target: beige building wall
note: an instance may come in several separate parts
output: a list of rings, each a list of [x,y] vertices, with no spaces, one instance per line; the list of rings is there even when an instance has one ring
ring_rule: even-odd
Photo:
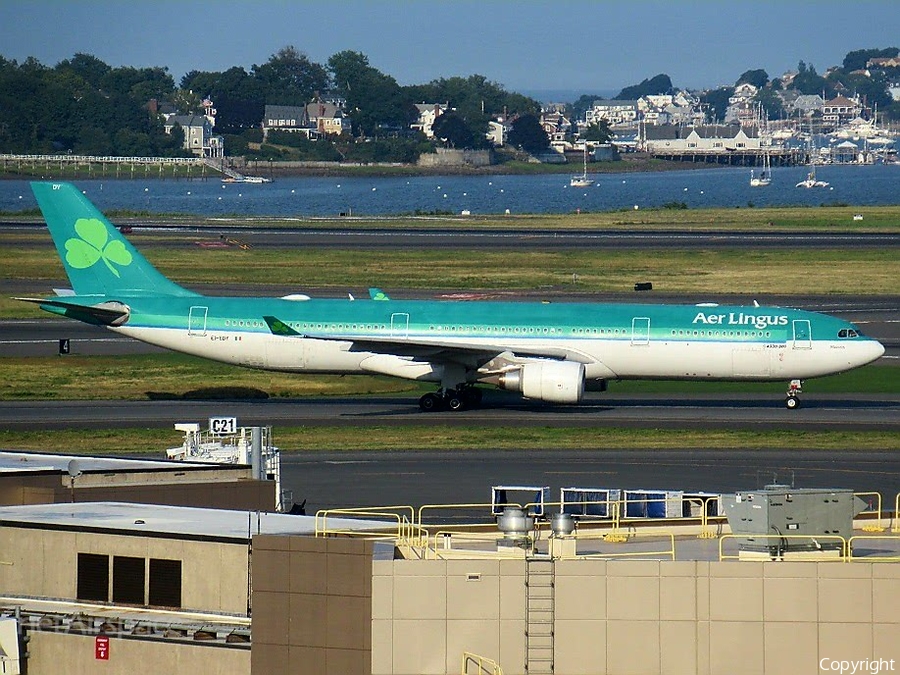
[[[248,597],[249,552],[247,544],[242,544],[155,537],[130,536],[113,534],[40,529],[3,526],[0,530],[0,577],[0,592],[10,595],[24,595],[75,600],[77,585],[77,553],[87,553],[181,560],[182,564],[182,609],[247,615]]]
[[[181,644],[164,641],[138,640],[109,637],[109,660],[96,660],[95,655],[95,636],[35,631],[30,633],[28,668],[29,675],[56,675],[60,673],[67,675],[158,675],[162,673],[183,673],[209,675],[248,675],[250,671],[250,650],[229,648],[199,644]]]
[[[900,671],[900,565],[888,563],[639,561],[582,560],[559,560],[555,564],[555,672],[561,675],[660,675],[822,674],[821,661],[884,659]],[[466,650],[497,661],[506,675],[524,674],[526,571],[525,561],[427,561],[397,560],[373,562],[372,599],[372,674],[377,675],[424,675],[460,672],[462,653]]]
[[[252,672],[262,675],[285,672],[295,675],[367,675],[371,672],[372,634],[372,570],[373,542],[360,539],[292,536],[258,535],[253,538]]]

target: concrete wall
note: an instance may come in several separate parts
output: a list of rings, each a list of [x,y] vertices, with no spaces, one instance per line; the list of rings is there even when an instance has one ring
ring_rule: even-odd
[[[736,674],[821,674],[820,660],[894,659],[894,670],[900,668],[900,565],[887,563],[636,561],[565,560],[555,562],[555,672],[561,675]],[[377,675],[418,675],[459,672],[463,650],[496,660],[507,675],[524,674],[525,590],[524,561],[392,561],[373,562],[372,613],[372,674]]]
[[[77,553],[88,553],[182,560],[182,608],[186,610],[233,613],[246,616],[248,603],[248,547],[244,544],[196,541],[179,539],[37,529],[2,526],[0,530],[0,559],[4,564],[0,564],[0,592],[11,595],[24,595],[75,600],[77,585]]]
[[[492,164],[492,156],[490,150],[465,150],[446,148],[436,148],[436,153],[425,153],[419,156],[417,164],[424,167],[439,167],[472,166],[477,167],[488,166]]]
[[[63,672],[67,675],[95,675],[100,672],[109,675],[158,675],[162,673],[191,673],[207,675],[247,675],[250,671],[250,651],[246,649],[233,649],[197,644],[178,644],[166,641],[159,641],[110,638],[108,660],[96,660],[95,655],[95,636],[36,631],[30,633],[28,668],[28,675],[54,675]]]
[[[287,672],[298,675],[369,675],[372,645],[372,542],[355,539],[320,538],[260,535],[253,538],[252,672],[260,674]]]

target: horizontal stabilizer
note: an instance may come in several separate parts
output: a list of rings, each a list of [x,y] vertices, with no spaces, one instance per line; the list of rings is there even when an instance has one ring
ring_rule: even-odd
[[[51,299],[17,297],[13,299],[40,305],[43,309],[91,324],[98,325],[114,326],[123,324],[127,319],[130,313],[129,307],[117,301],[106,301],[91,305],[81,304],[77,302]]]

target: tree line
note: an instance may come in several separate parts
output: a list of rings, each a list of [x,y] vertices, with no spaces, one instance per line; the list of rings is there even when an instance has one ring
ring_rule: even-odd
[[[265,63],[246,69],[237,65],[221,72],[192,70],[176,83],[166,67],[113,67],[90,54],[79,53],[49,68],[32,57],[20,63],[0,56],[0,152],[24,154],[64,153],[130,156],[178,156],[190,154],[182,148],[183,136],[177,129],[167,135],[160,118],[147,112],[149,100],[170,102],[182,114],[204,114],[202,99],[208,96],[217,108],[216,133],[225,136],[228,155],[250,154],[275,159],[290,153],[292,158],[408,161],[436,143],[461,148],[487,148],[488,121],[499,116],[515,121],[510,140],[531,152],[547,146],[539,132],[540,103],[479,75],[435,79],[427,84],[400,86],[394,78],[372,66],[364,54],[350,50],[334,54],[322,65],[290,45],[273,54]],[[875,69],[870,77],[860,72],[872,57],[897,57],[898,48],[858,50],[847,54],[842,65],[820,76],[813,65],[800,62],[791,86],[802,93],[860,95],[888,118],[900,119],[900,105],[891,99],[887,87],[900,79],[900,68]],[[266,104],[302,106],[320,98],[341,98],[352,123],[351,136],[315,143],[277,133],[269,145],[260,147],[260,125]],[[778,94],[784,83],[758,69],[745,71],[735,83],[748,82],[759,88],[758,99],[772,119],[784,114]],[[451,110],[436,120],[436,142],[409,132],[418,115],[415,103],[448,103]],[[634,99],[647,94],[672,93],[675,89],[668,75],[661,74],[622,89],[616,99]],[[733,86],[704,91],[701,98],[712,118],[722,120]],[[579,119],[598,96],[584,95],[566,110],[570,120]]]
[[[27,154],[64,153],[131,156],[182,156],[183,135],[166,133],[158,116],[148,114],[148,101],[171,102],[180,113],[204,115],[203,98],[210,97],[217,111],[216,132],[224,136],[229,154],[245,154],[251,144],[261,140],[260,126],[266,104],[302,106],[320,98],[342,98],[352,123],[352,137],[341,144],[325,144],[314,152],[331,158],[345,157],[354,139],[383,139],[382,148],[399,138],[405,141],[405,147],[418,147],[423,138],[410,138],[409,126],[419,118],[415,103],[449,103],[453,110],[438,124],[445,127],[439,142],[459,147],[486,148],[488,121],[499,115],[538,118],[540,102],[510,91],[482,76],[441,78],[423,85],[400,86],[395,79],[370,65],[365,54],[347,50],[331,56],[326,65],[316,63],[290,45],[273,54],[266,63],[252,66],[249,71],[238,65],[221,72],[192,70],[183,76],[177,85],[167,68],[112,67],[90,54],[78,54],[49,68],[31,57],[20,63],[0,57],[0,152]],[[287,145],[306,145],[294,138]]]

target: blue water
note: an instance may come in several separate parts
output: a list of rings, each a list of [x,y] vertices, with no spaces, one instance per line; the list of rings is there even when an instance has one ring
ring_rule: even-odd
[[[182,213],[215,216],[243,216],[266,215],[285,217],[330,217],[345,214],[371,216],[438,212],[488,214],[564,213],[657,207],[674,202],[682,202],[690,208],[804,205],[900,205],[900,165],[846,166],[819,166],[818,179],[830,182],[829,188],[804,189],[794,187],[807,173],[804,167],[776,168],[769,188],[750,188],[748,168],[716,168],[628,174],[595,174],[596,184],[589,188],[570,188],[567,175],[347,178],[294,177],[278,178],[271,184],[224,184],[217,180],[80,180],[75,183],[102,209],[146,210],[155,213]],[[37,206],[26,181],[0,181],[0,211],[16,211]]]

